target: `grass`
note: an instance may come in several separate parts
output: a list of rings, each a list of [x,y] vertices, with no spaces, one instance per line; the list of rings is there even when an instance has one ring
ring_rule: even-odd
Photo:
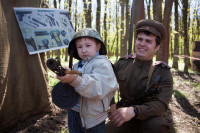
[[[56,74],[52,72],[52,71],[48,69],[48,73],[49,85],[52,90],[53,86],[54,86],[60,81],[56,78]]]
[[[200,83],[198,82],[196,82],[195,85],[195,91],[200,91]]]
[[[60,133],[68,133],[69,132],[68,128],[60,131],[58,132]]]
[[[188,95],[183,93],[178,90],[174,89],[173,91],[173,95],[178,99],[184,99],[188,97]]]

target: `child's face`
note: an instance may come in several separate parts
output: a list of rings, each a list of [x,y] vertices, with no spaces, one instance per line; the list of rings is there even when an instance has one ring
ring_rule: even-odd
[[[82,38],[76,40],[76,46],[79,57],[83,60],[85,60],[89,57],[93,57],[101,47],[101,43],[99,43],[97,44],[95,40],[96,39],[86,37],[82,37]]]

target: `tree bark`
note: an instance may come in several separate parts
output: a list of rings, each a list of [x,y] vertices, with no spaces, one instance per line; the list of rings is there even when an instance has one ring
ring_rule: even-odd
[[[85,17],[86,27],[89,27],[90,29],[91,25],[91,20],[92,22],[91,17],[91,10],[93,9],[91,7],[92,3],[91,5],[91,0],[88,0],[88,4],[89,6],[87,9],[87,5],[86,0],[83,0],[84,4],[84,9]]]
[[[163,10],[162,5],[162,0],[152,0],[153,4],[153,19],[158,21],[162,23],[162,8]],[[162,55],[162,49],[163,47],[161,43],[160,49],[157,51],[156,56],[156,60],[161,60],[162,58],[161,59]]]
[[[188,55],[189,57],[189,49],[188,36],[187,23],[188,9],[188,0],[183,0],[183,11],[182,9],[183,15],[183,24],[184,38],[184,55]],[[187,73],[188,72],[188,68],[189,60],[188,58],[185,58],[184,61],[185,62],[184,71],[185,72]]]
[[[97,0],[97,7],[96,20],[96,28],[100,35],[101,35],[100,30],[100,23],[101,25],[100,21],[101,9],[101,0]]]
[[[135,0],[135,9],[134,22],[135,24],[140,20],[145,18],[144,5],[144,0]]]
[[[119,29],[118,24],[119,24],[118,20],[119,6],[117,2],[116,3],[116,31],[117,29],[116,33],[117,31],[116,38],[117,36],[116,46],[117,44],[116,49],[116,53],[115,51],[116,55],[116,62],[118,60],[119,52],[119,48],[118,44],[119,40],[119,34],[118,33]]]
[[[148,19],[151,19],[151,0],[146,0],[147,9]],[[149,1],[149,2],[148,3],[148,1]]]
[[[179,55],[179,26],[178,21],[179,23],[178,18],[179,18],[178,11],[178,0],[175,0],[175,5],[174,3],[175,10],[174,14],[175,18],[175,30],[174,45],[174,55]],[[175,57],[173,59],[173,66],[172,67],[176,69],[178,69],[178,59],[179,58]]]
[[[0,0],[0,34],[1,38],[0,43],[0,132],[16,124],[17,122],[22,121],[29,117],[49,111],[50,111],[51,103],[49,97],[49,92],[48,80],[44,58],[43,57],[45,56],[37,54],[33,55],[29,55],[25,45],[24,40],[21,33],[16,19],[13,11],[13,7],[39,7],[41,0],[17,0],[19,1],[11,0]]]
[[[125,12],[124,9],[125,4],[125,0],[121,0],[120,3],[121,1],[121,49],[120,56],[122,57],[126,55],[127,55],[127,46],[125,38],[125,25],[124,12]]]
[[[104,32],[104,43],[107,49],[107,2],[109,1],[105,0],[105,5],[104,18],[104,28],[103,26],[104,30],[103,29]]]
[[[72,17],[71,14],[72,10],[71,12],[72,6],[72,0],[69,0],[69,6],[68,7],[70,18]],[[68,47],[65,52],[65,61],[68,61],[68,54],[69,56],[68,51]]]
[[[127,0],[126,3],[126,33],[125,38],[126,48],[127,49],[127,45],[129,44],[129,40],[130,30],[130,10],[129,6],[130,8],[129,1],[130,0]],[[126,54],[129,52],[126,50]],[[132,52],[132,47],[131,50]]]
[[[144,0],[135,0],[135,4],[134,15],[135,13],[134,18],[134,24],[135,24],[139,21],[143,19],[145,19],[144,4]],[[136,35],[133,36],[136,37]],[[136,40],[135,38],[134,41]],[[135,52],[135,49],[134,50]]]
[[[162,60],[166,62],[168,65],[169,51],[169,44],[170,36],[169,31],[170,27],[171,15],[172,7],[174,0],[166,0],[165,3],[164,16],[163,23],[166,29],[166,38],[164,42],[163,43],[162,45],[161,43],[162,56]]]

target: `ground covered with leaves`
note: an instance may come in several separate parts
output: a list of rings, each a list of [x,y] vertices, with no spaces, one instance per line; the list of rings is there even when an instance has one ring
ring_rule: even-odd
[[[200,131],[200,74],[196,74],[192,73],[187,74],[179,71],[172,70],[173,77],[174,81],[174,90],[171,102],[170,101],[169,109],[167,112],[167,118],[170,123],[171,127],[170,133],[199,133]],[[67,110],[60,109],[56,107],[53,107],[53,111],[51,113],[47,114],[43,114],[39,116],[36,116],[18,124],[14,127],[6,132],[10,133],[14,132],[23,133],[42,133],[46,132],[51,133],[58,132],[62,133],[66,133],[68,132],[67,121]]]

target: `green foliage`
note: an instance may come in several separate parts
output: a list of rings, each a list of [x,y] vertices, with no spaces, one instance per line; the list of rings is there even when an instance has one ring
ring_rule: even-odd
[[[58,132],[60,133],[69,133],[68,127],[67,129],[65,129]]]
[[[53,85],[54,86],[60,81],[56,78],[56,74],[49,70],[48,69],[48,73],[49,85],[51,89],[53,89]]]
[[[195,91],[200,91],[200,83],[197,81],[195,84]]]
[[[183,99],[187,97],[187,95],[183,93],[178,90],[174,89],[173,91],[173,95],[178,99]]]
[[[120,92],[117,90],[114,96],[115,102],[116,103],[117,103],[119,99],[119,102],[121,100],[120,96]]]

